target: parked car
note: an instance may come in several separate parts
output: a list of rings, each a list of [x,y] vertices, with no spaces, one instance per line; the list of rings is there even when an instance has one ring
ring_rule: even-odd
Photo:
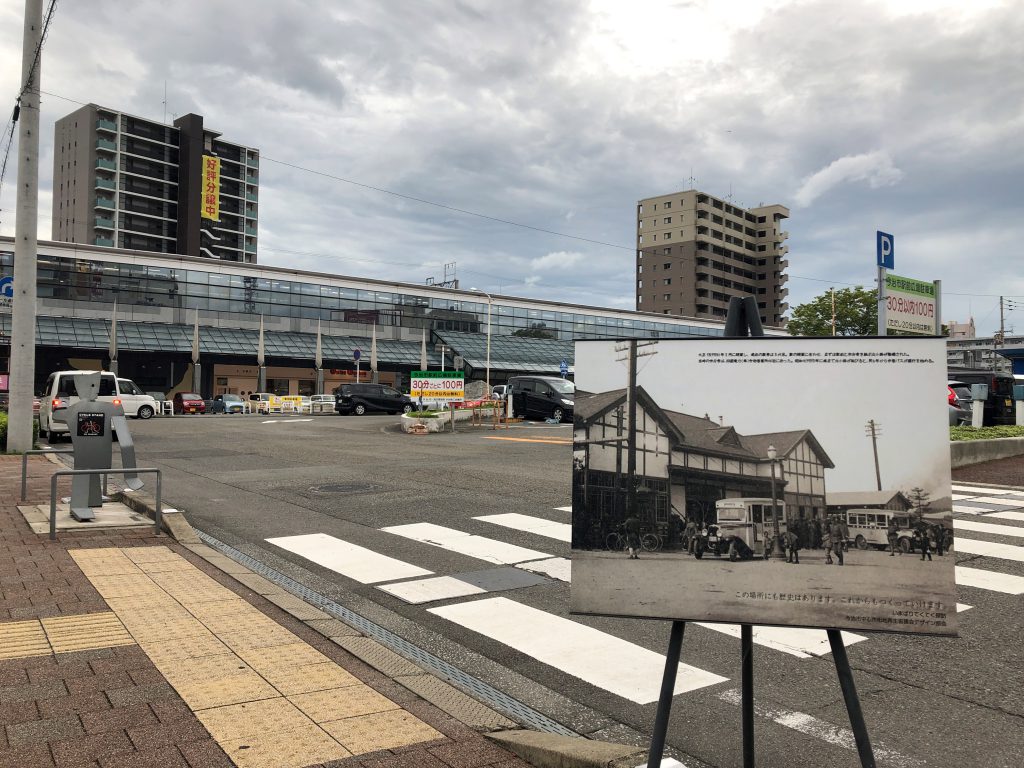
[[[984,406],[984,426],[1015,424],[1015,410],[1013,402],[1013,387],[1015,380],[1012,374],[987,370],[952,368],[948,370],[948,379],[960,382],[969,389],[972,384],[987,384],[989,393]]]
[[[950,426],[970,424],[972,419],[972,400],[969,386],[960,381],[947,381],[947,396]]]
[[[228,393],[214,396],[211,412],[213,413],[240,414],[245,412],[246,408],[246,402],[240,395]]]
[[[204,414],[206,411],[206,404],[203,398],[198,394],[177,392],[173,398],[173,412],[176,414]]]
[[[389,386],[377,384],[343,384],[337,388],[335,396],[335,410],[340,415],[347,415],[351,414],[362,415],[368,412],[375,411],[393,414],[401,412],[407,413],[413,410],[415,404],[408,396]]]
[[[575,385],[571,381],[557,377],[539,376],[519,376],[508,379],[506,397],[512,396],[514,416],[529,418],[551,419],[559,421],[572,420],[574,407]]]
[[[47,441],[51,444],[69,431],[68,424],[54,421],[53,412],[74,404],[79,400],[74,376],[85,373],[97,373],[93,371],[59,371],[53,373],[47,378],[40,401],[39,416],[40,433],[46,435]],[[117,403],[122,406],[126,416],[144,419],[150,418],[157,412],[158,406],[156,400],[145,393],[131,379],[119,378],[109,372],[98,372],[102,374],[97,401]]]
[[[501,385],[496,385],[492,387],[491,398],[498,400],[504,400],[507,394],[508,386],[503,384]]]

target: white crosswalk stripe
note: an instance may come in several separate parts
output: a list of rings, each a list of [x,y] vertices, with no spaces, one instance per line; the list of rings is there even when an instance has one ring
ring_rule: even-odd
[[[960,520],[958,519],[954,521],[954,529],[957,531],[971,531],[975,532],[1013,537],[1024,538],[1024,529],[1009,525],[992,524],[979,522],[972,520]]]
[[[572,512],[572,507],[570,506],[561,506],[563,507],[559,507],[553,508],[558,511],[567,512]]]
[[[451,528],[430,523],[415,523],[382,528],[383,531],[496,564],[511,565],[527,561],[552,558],[551,554],[525,548],[488,538],[467,533]]]
[[[377,588],[412,604],[419,604],[486,593],[485,589],[451,576],[441,576],[432,578],[381,585]]]
[[[965,586],[1014,595],[1024,594],[1024,577],[992,571],[962,566],[956,566],[955,570],[957,586]]]
[[[986,504],[992,505],[992,507],[1015,508],[1024,508],[1024,500],[1020,499],[1012,499],[1004,497],[979,497],[969,497],[969,503],[975,505],[982,502]],[[954,494],[954,500],[957,498]]]
[[[516,513],[506,513],[476,517],[473,519],[554,539],[565,542],[571,542],[571,525]]]
[[[657,702],[665,661],[664,656],[622,639],[568,619],[556,616],[503,597],[495,597],[429,609],[432,613],[503,644],[565,673],[639,704]],[[685,664],[680,664],[674,693],[679,694],[724,682],[728,678]]]
[[[975,504],[955,503],[953,505],[953,511],[956,512],[975,515],[976,514],[982,514],[994,511],[991,507],[981,506]]]
[[[988,514],[986,517],[1011,520],[1018,522],[1024,522],[1024,512],[1010,511],[1000,511]]]
[[[959,553],[974,554],[1019,562],[1024,562],[1024,547],[1017,545],[1011,545],[967,538],[963,536],[958,536],[954,547]]]
[[[266,539],[269,543],[302,556],[311,561],[363,584],[372,584],[413,577],[431,575],[433,572],[322,533],[310,534]]]
[[[533,561],[517,564],[516,567],[521,569],[540,574],[565,582],[571,582],[571,560],[567,558],[556,557],[545,560]]]
[[[809,658],[813,656],[822,656],[832,653],[826,630],[782,627],[770,627],[754,626],[752,633],[752,640],[755,644],[770,648],[801,658]],[[741,636],[741,625],[696,622],[699,626],[737,638]],[[846,648],[869,638],[850,632],[841,632]]]

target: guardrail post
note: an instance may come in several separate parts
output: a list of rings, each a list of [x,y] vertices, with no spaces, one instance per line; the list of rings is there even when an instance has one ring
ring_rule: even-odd
[[[27,451],[22,454],[21,483],[21,491],[20,500],[24,503],[27,499],[27,471],[28,453]]]
[[[49,537],[51,541],[56,540],[56,523],[57,489],[57,480],[60,473],[57,472],[52,475],[51,480],[50,513],[50,518]]]
[[[162,472],[158,469],[156,473],[155,511],[154,516],[154,532],[156,536],[162,535]]]

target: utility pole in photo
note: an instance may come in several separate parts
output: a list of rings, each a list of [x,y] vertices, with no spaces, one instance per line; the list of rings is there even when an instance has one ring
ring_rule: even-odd
[[[22,452],[33,448],[33,398],[35,375],[35,339],[37,284],[38,177],[42,28],[42,0],[26,0],[23,40],[22,88],[16,108],[15,119],[20,121],[19,129],[14,271],[14,290],[12,298],[12,328],[10,349],[9,410],[7,450]]]
[[[618,361],[627,363],[626,411],[627,447],[626,488],[626,515],[637,514],[637,501],[638,479],[636,475],[636,466],[637,436],[636,423],[637,407],[636,403],[637,383],[637,357],[657,354],[656,350],[638,351],[638,347],[650,346],[658,343],[653,341],[638,343],[636,339],[631,339],[616,345],[616,352],[625,353],[625,357],[619,357]]]
[[[866,435],[871,438],[874,460],[874,465],[876,478],[877,490],[881,492],[882,488],[880,474],[880,469],[877,445],[877,439],[881,434],[881,425],[871,418],[866,425]]]

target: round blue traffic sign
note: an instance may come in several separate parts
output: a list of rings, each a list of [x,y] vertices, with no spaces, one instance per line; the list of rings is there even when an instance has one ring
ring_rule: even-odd
[[[361,358],[361,353],[360,349],[357,348],[353,350],[353,359],[357,361]]]

